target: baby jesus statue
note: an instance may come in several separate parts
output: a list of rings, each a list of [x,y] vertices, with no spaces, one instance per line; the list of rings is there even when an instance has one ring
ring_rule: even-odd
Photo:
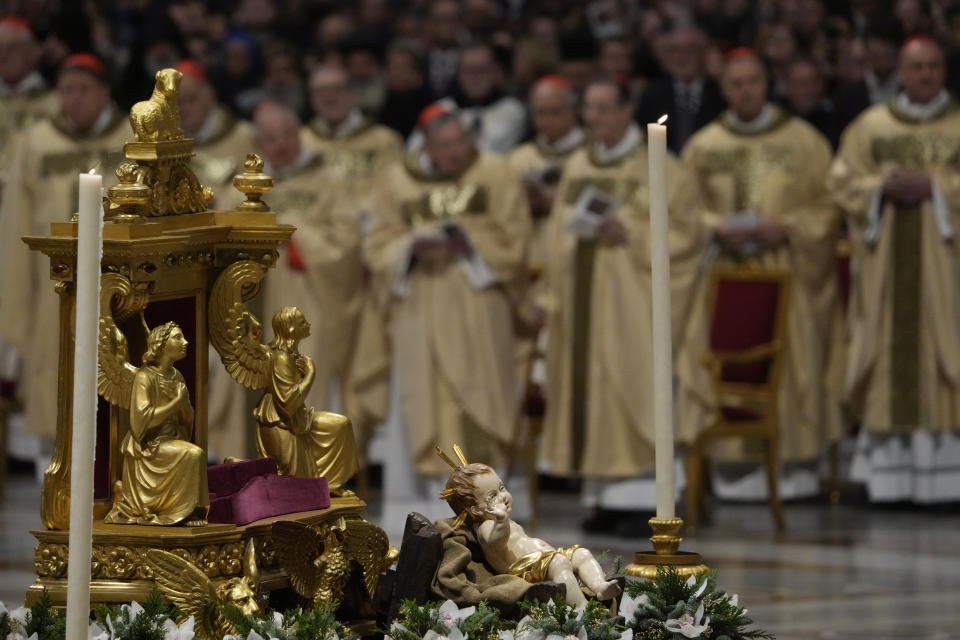
[[[571,606],[578,607],[586,604],[586,598],[581,588],[581,584],[591,590],[599,600],[610,600],[619,594],[619,586],[615,580],[606,580],[603,570],[590,551],[578,545],[567,548],[555,548],[540,538],[528,536],[522,526],[510,519],[512,508],[512,497],[497,473],[490,466],[479,463],[468,463],[460,447],[454,444],[454,452],[460,463],[455,463],[438,446],[435,451],[453,470],[441,495],[457,516],[453,527],[468,526],[473,528],[488,564],[500,573],[518,576],[531,583],[550,581],[566,585],[566,600]]]

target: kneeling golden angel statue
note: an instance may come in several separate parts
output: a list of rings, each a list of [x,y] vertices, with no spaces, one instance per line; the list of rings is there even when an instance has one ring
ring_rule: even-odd
[[[137,368],[129,362],[126,338],[110,318],[101,318],[98,389],[108,402],[129,410],[129,428],[120,446],[122,457],[122,480],[117,483],[112,508],[104,520],[109,523],[155,525],[171,525],[183,522],[188,526],[205,526],[209,502],[206,467],[206,455],[203,449],[190,441],[194,426],[194,412],[183,375],[172,365],[186,356],[187,342],[180,327],[170,321],[149,331],[142,367]]]
[[[211,297],[210,340],[220,355],[227,370],[236,381],[252,389],[265,391],[254,412],[257,423],[257,449],[261,456],[275,458],[280,474],[301,477],[326,477],[331,490],[337,491],[358,470],[358,458],[352,425],[348,417],[307,406],[306,401],[315,377],[315,367],[311,358],[300,353],[298,344],[310,335],[310,325],[297,307],[286,307],[276,312],[272,319],[274,337],[267,346],[261,343],[262,326],[243,304],[244,294],[249,295],[251,287],[258,285],[263,273],[263,268],[253,262],[239,262],[226,269],[215,285]]]

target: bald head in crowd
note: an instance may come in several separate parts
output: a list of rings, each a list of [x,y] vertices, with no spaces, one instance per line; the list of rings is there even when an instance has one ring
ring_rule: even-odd
[[[342,66],[329,64],[317,67],[312,73],[310,79],[310,100],[312,109],[330,128],[334,129],[344,122],[355,106],[355,97],[349,83],[349,79],[346,71]]]
[[[537,134],[552,144],[570,132],[577,125],[576,110],[577,97],[574,92],[571,84],[563,78],[558,76],[548,76],[536,82],[530,91],[529,98],[530,111],[533,124]]]
[[[179,95],[179,103],[182,126],[189,137],[196,137],[199,132],[217,105],[217,97],[214,89],[202,68],[195,62],[187,60],[180,63],[176,68],[183,74]]]
[[[273,172],[281,172],[295,163],[301,154],[302,148],[300,137],[300,121],[294,112],[278,103],[273,102],[263,104],[256,109],[253,120],[255,128],[255,141]]]
[[[14,86],[35,70],[39,54],[39,47],[29,27],[25,22],[14,19],[0,20],[0,80],[5,85]]]
[[[737,49],[730,55],[724,67],[721,83],[721,89],[729,107],[738,118],[745,122],[751,122],[760,114],[767,101],[767,80],[765,68],[756,53],[747,49]]]
[[[918,36],[908,40],[901,50],[898,71],[899,79],[908,98],[914,103],[925,104],[937,97],[944,87],[946,72],[944,54],[939,44],[931,38],[924,36]]]

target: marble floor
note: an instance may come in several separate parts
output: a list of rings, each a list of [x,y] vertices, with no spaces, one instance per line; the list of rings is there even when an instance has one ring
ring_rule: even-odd
[[[788,531],[777,535],[764,505],[718,505],[713,522],[684,543],[683,549],[699,551],[711,567],[720,570],[721,584],[730,592],[737,592],[757,624],[784,640],[845,639],[898,640],[960,639],[960,510],[869,509],[853,500],[834,508],[822,502],[787,505]],[[32,577],[33,539],[27,531],[39,527],[39,487],[30,476],[12,476],[0,512],[0,600],[18,606]],[[581,542],[597,552],[609,549],[609,558],[620,556],[629,561],[633,552],[644,547],[646,532],[639,532],[635,540],[613,536],[580,534],[579,523],[587,514],[578,506],[576,495],[548,492],[542,496],[543,521],[538,534],[559,545]],[[383,510],[378,497],[371,497],[370,516],[375,521]],[[394,537],[402,528],[403,522],[380,523]]]

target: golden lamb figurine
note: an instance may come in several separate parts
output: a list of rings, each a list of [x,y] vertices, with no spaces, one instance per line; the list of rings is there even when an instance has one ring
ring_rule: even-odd
[[[156,73],[156,84],[150,99],[134,104],[130,112],[130,121],[137,142],[158,142],[184,139],[184,132],[180,125],[179,100],[179,89],[183,73],[171,68],[165,68]]]

